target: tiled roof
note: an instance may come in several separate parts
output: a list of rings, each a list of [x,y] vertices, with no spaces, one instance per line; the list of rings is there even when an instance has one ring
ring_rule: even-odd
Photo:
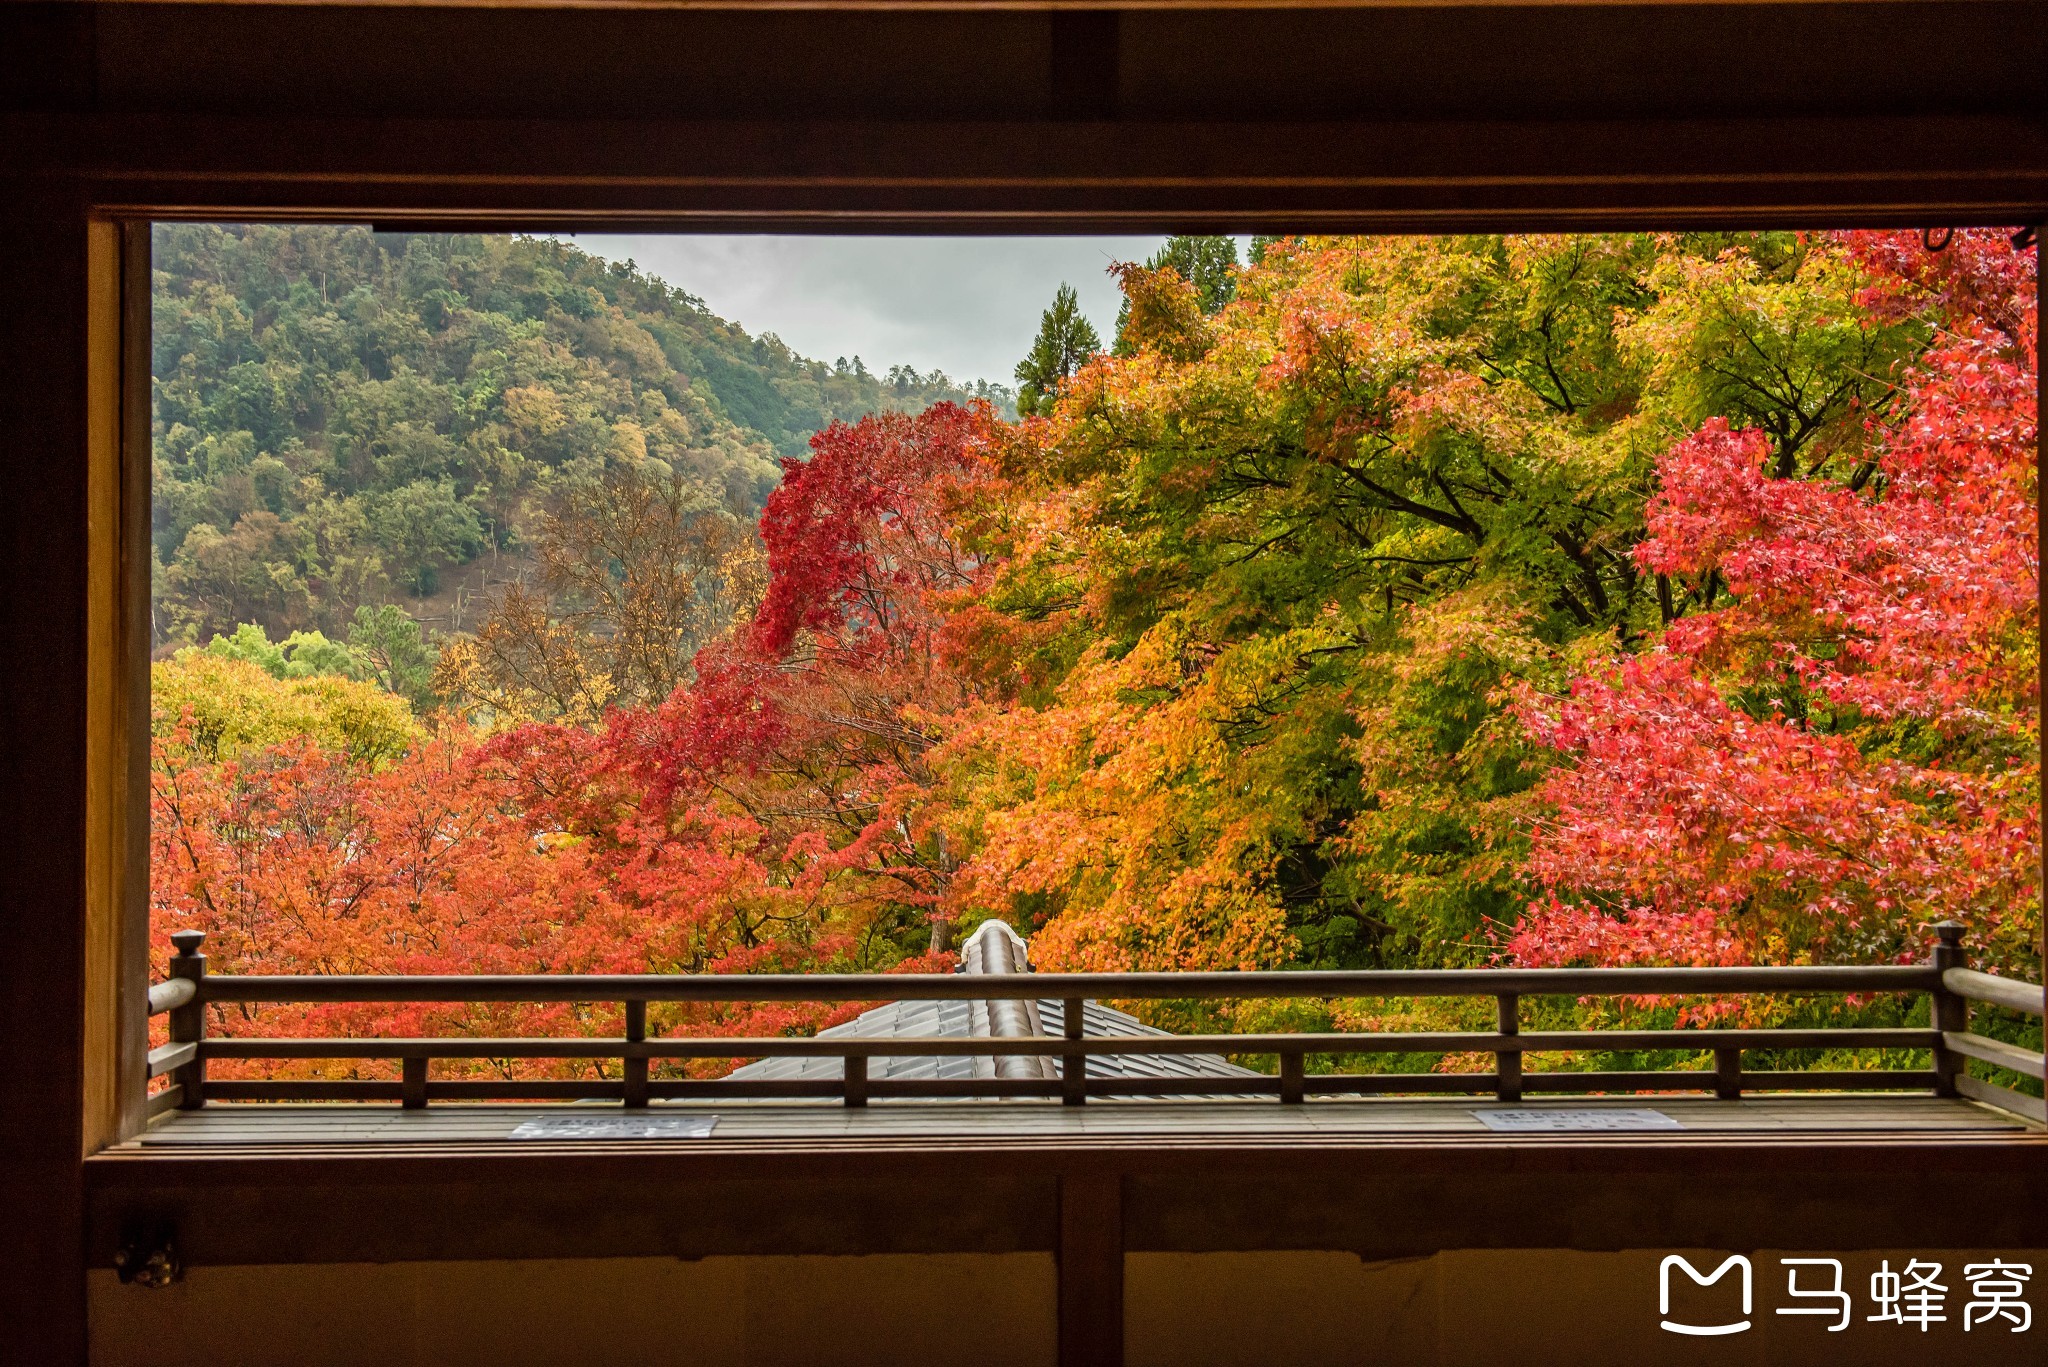
[[[906,1001],[885,1004],[841,1025],[820,1032],[820,1038],[859,1037],[987,1036],[985,1006],[979,1002],[941,1001]],[[1180,1055],[1144,1054],[1089,1058],[1089,1077],[1199,1077],[1256,1075],[1251,1071],[1214,1054]],[[926,1080],[996,1076],[993,1056],[944,1057],[912,1056],[871,1059],[869,1066],[870,1079]],[[842,1076],[843,1062],[836,1058],[779,1058],[762,1060],[739,1068],[730,1076],[746,1079],[836,1079]],[[1089,1036],[1132,1035],[1168,1036],[1170,1032],[1147,1026],[1128,1014],[1091,1001],[1084,1006],[1084,1033]],[[1063,1030],[1063,1002],[1051,998],[1034,1003],[1045,1034],[1058,1036]],[[982,1028],[975,1030],[976,1017],[981,1017]]]
[[[1057,1036],[1064,1032],[1064,1005],[1058,999],[1011,1003],[1005,1000],[901,1001],[875,1008],[846,1023],[820,1032],[819,1038],[895,1037],[899,1038]],[[1057,1078],[1057,1063],[1048,1058],[980,1056],[880,1056],[869,1060],[870,1079],[915,1080],[991,1078],[997,1076]],[[1218,1055],[1144,1054],[1088,1058],[1087,1075],[1098,1078],[1148,1078],[1256,1076]],[[1002,975],[1029,971],[1025,943],[1006,923],[992,920],[983,924],[963,948],[962,971],[971,975]],[[758,1061],[735,1070],[733,1078],[771,1080],[841,1078],[844,1064],[839,1058],[775,1058]],[[1168,1037],[1171,1033],[1146,1025],[1127,1014],[1091,1001],[1084,1003],[1083,1032],[1086,1036],[1145,1035]]]

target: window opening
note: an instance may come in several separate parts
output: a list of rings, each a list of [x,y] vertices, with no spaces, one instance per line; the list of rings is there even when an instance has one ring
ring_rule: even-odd
[[[2008,230],[1358,238],[574,240],[303,225],[161,224],[154,227],[151,752],[152,1110],[234,1101],[833,1100],[1480,1097],[1490,1102],[1647,1093],[1909,1091],[1976,1098],[2040,1119],[2041,1040],[2035,440],[2037,246]]]

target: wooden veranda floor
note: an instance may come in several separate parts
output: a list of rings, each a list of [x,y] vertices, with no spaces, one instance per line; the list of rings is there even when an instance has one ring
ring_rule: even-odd
[[[1366,1258],[1404,1258],[1455,1248],[2033,1248],[2048,1193],[2048,1131],[1975,1102],[1904,1093],[1760,1094],[1737,1100],[1643,1093],[1505,1104],[1473,1097],[1202,1101],[974,1102],[879,1100],[862,1109],[826,1102],[659,1103],[631,1113],[614,1102],[519,1104],[220,1103],[163,1117],[145,1133],[86,1162],[94,1265],[111,1268],[124,1237],[170,1218],[188,1265],[593,1257],[1051,1251],[1113,1284],[1120,1250],[1344,1249]],[[1621,1128],[1529,1128],[1530,1124],[1625,1125]]]
[[[1919,1095],[1765,1095],[1730,1101],[1678,1095],[1564,1099],[1505,1104],[1470,1098],[1323,1100],[1288,1107],[1271,1101],[1172,1102],[1010,1103],[879,1102],[856,1110],[832,1103],[770,1102],[656,1105],[631,1113],[614,1104],[443,1104],[412,1111],[376,1104],[221,1104],[165,1116],[124,1150],[232,1146],[352,1145],[647,1141],[724,1149],[753,1142],[977,1139],[1039,1142],[1110,1140],[1169,1143],[1403,1138],[1668,1140],[1687,1136],[1761,1139],[1798,1136],[2012,1136],[2041,1133],[2039,1127],[1974,1102]]]

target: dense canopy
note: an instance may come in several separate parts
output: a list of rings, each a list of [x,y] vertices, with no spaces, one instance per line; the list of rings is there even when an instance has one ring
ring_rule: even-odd
[[[447,643],[437,691],[394,733],[338,682],[306,692],[325,641],[183,654],[158,666],[155,888],[160,919],[214,929],[227,966],[353,970],[890,968],[940,963],[953,928],[997,913],[1034,931],[1034,962],[1060,968],[1900,961],[1923,954],[1931,922],[1960,917],[1989,966],[2038,977],[2040,952],[2035,250],[1974,230],[1931,254],[1914,233],[1279,239],[1234,269],[1200,239],[1120,271],[1128,305],[1112,350],[1032,372],[1031,415],[1013,421],[986,402],[921,404],[824,426],[766,496],[752,548],[732,503],[674,496],[684,448],[615,448],[555,460],[496,397],[435,439],[590,471],[534,528],[547,602]],[[636,390],[645,442],[667,421],[730,434],[719,405],[662,381]],[[501,275],[565,263],[551,244],[487,245]],[[796,1011],[699,1021],[710,1028],[812,1029],[824,1016]],[[690,478],[730,481],[766,448],[736,440]],[[298,472],[299,488],[376,501],[387,487]],[[1321,1018],[1354,1025],[1390,1008],[1333,1001]],[[395,452],[395,423],[348,441]],[[521,344],[546,354],[553,312]],[[308,469],[353,448],[335,432]]]

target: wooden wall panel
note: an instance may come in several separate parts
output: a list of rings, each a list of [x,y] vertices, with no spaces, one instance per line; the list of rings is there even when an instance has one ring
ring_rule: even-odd
[[[410,222],[868,230],[1015,231],[1539,228],[1621,224],[2016,221],[2048,205],[2048,7],[2019,0],[1851,0],[1733,5],[1564,5],[1097,12],[493,11],[444,7],[14,6],[0,11],[0,52],[47,51],[0,74],[0,175],[64,180],[102,204],[199,216],[341,217]]]
[[[1968,1362],[1975,1367],[2022,1367],[2038,1360],[2039,1344],[2004,1323],[1965,1334],[1958,1300],[1949,1300],[1949,1321],[1926,1332],[1865,1320],[1867,1279],[1887,1256],[1894,1270],[1930,1249],[1894,1249],[1844,1256],[1844,1284],[1863,1308],[1848,1328],[1834,1333],[1832,1320],[1781,1316],[1787,1274],[1778,1257],[1832,1252],[1804,1247],[1753,1253],[1755,1307],[1751,1329],[1733,1338],[1687,1338],[1659,1328],[1658,1285],[1662,1256],[1676,1251],[1706,1272],[1723,1260],[1725,1250],[1652,1248],[1606,1253],[1540,1248],[1456,1251],[1417,1259],[1369,1260],[1331,1251],[1133,1255],[1129,1261],[1128,1367],[1348,1367],[1361,1363],[1428,1364],[1432,1367],[1835,1367],[1922,1367],[1929,1363]],[[1958,1292],[1962,1264],[1998,1257],[2040,1266],[2040,1250],[1980,1248],[1939,1252]],[[1725,1282],[1722,1296],[1699,1295],[1700,1317],[1734,1308]],[[1808,1269],[1800,1285],[1814,1287],[1825,1270]]]
[[[0,293],[8,312],[0,331],[0,661],[0,884],[0,1037],[8,1043],[0,1081],[0,1325],[18,1362],[76,1362],[83,1333],[81,1153],[84,1146],[85,754],[87,553],[86,367],[87,231],[81,205],[0,193]]]
[[[89,1163],[89,1261],[107,1267],[123,1229],[169,1218],[194,1263],[559,1257],[1057,1251],[1092,1260],[1111,1239],[1130,1251],[1195,1252],[1339,1248],[1369,1258],[1419,1257],[1449,1248],[1788,1246],[1822,1237],[1844,1248],[2018,1246],[2038,1241],[2038,1212],[2048,1208],[2048,1138],[2005,1133],[1956,1142],[1930,1136],[1528,1143],[1406,1137],[1354,1143],[1093,1141],[1051,1144],[991,1134],[982,1138],[707,1151],[675,1146],[596,1145],[571,1153],[528,1144],[337,1152],[268,1150],[240,1156],[170,1148],[106,1155]]]

